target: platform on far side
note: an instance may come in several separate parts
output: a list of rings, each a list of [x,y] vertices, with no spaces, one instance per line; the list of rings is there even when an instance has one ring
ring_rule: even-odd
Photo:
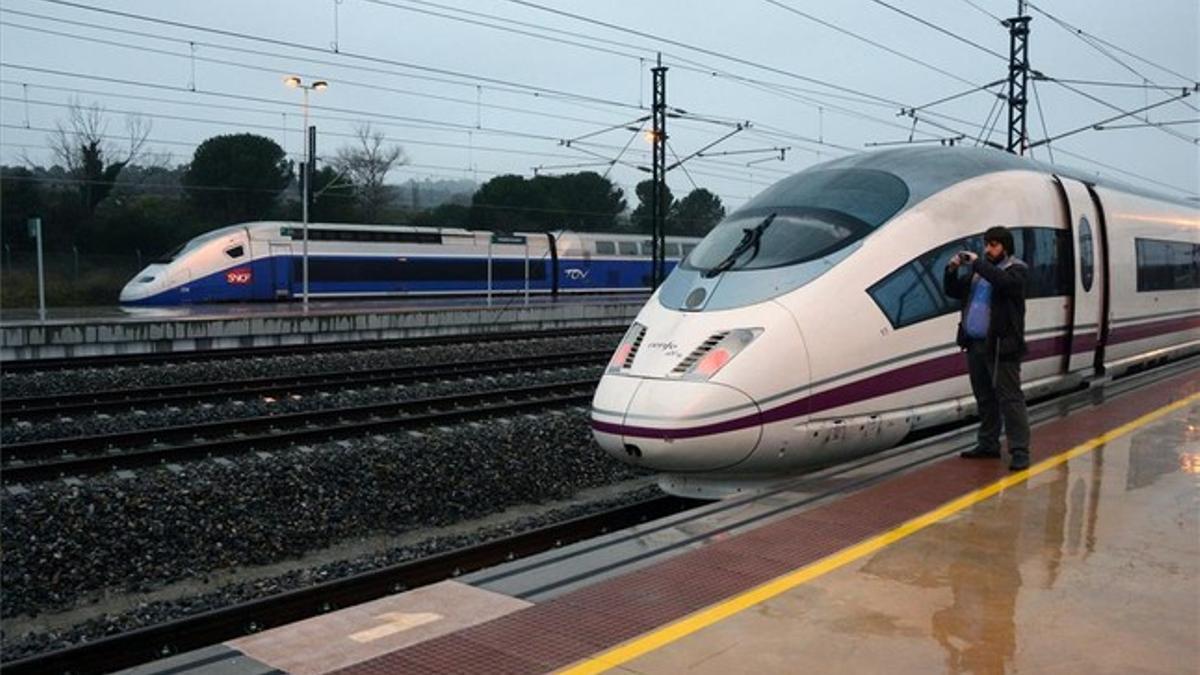
[[[0,316],[0,359],[5,361],[205,350],[379,340],[601,326],[626,327],[647,300],[644,294],[616,295],[561,295],[557,297],[508,295],[492,297],[450,297],[379,300],[314,301],[306,308],[299,302],[184,306],[176,308],[88,308],[76,310],[51,310],[44,321],[34,312],[5,310]]]

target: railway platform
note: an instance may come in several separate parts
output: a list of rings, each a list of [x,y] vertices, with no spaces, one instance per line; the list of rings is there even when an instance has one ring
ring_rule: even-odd
[[[176,352],[430,337],[480,333],[627,325],[645,303],[646,295],[561,295],[556,298],[546,296],[496,295],[490,301],[484,297],[454,297],[382,300],[312,301],[307,309],[299,302],[225,305],[197,305],[174,308],[97,308],[50,310],[44,320],[35,311],[5,310],[0,316],[0,360],[8,361]]]
[[[848,470],[817,474],[759,498],[712,503],[700,521],[681,515],[608,536],[608,542],[587,542],[133,669],[131,673],[538,673],[792,672],[813,668],[831,672],[1190,672],[1200,660],[1200,510],[1200,372],[1194,365],[1132,390],[1090,393],[1038,408],[1033,437],[1034,466],[1010,473],[1004,462],[959,459],[956,453],[970,444],[970,431],[943,435],[902,453],[862,462]]]

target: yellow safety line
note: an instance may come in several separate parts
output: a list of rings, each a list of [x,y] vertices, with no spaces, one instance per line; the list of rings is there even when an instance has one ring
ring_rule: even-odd
[[[1140,417],[1071,449],[1040,462],[1028,469],[1014,473],[992,484],[969,493],[893,529],[857,544],[733,597],[692,614],[680,620],[577,663],[559,672],[563,675],[580,675],[604,672],[666,645],[881,549],[1011,487],[1075,458],[1200,399],[1200,391]]]

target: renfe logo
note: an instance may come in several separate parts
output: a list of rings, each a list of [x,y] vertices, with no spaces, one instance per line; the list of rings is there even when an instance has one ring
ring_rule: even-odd
[[[246,285],[251,283],[252,277],[252,270],[249,268],[238,268],[227,271],[226,275],[226,280],[228,284],[235,285]]]

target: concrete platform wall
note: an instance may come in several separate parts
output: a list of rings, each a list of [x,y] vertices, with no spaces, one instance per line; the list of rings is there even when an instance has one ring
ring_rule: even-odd
[[[4,361],[165,352],[357,341],[481,333],[628,325],[640,310],[640,303],[598,301],[593,303],[570,303],[529,306],[425,308],[387,311],[358,309],[354,311],[287,314],[189,317],[183,318],[142,318],[138,317],[6,322],[0,325],[0,358]]]

